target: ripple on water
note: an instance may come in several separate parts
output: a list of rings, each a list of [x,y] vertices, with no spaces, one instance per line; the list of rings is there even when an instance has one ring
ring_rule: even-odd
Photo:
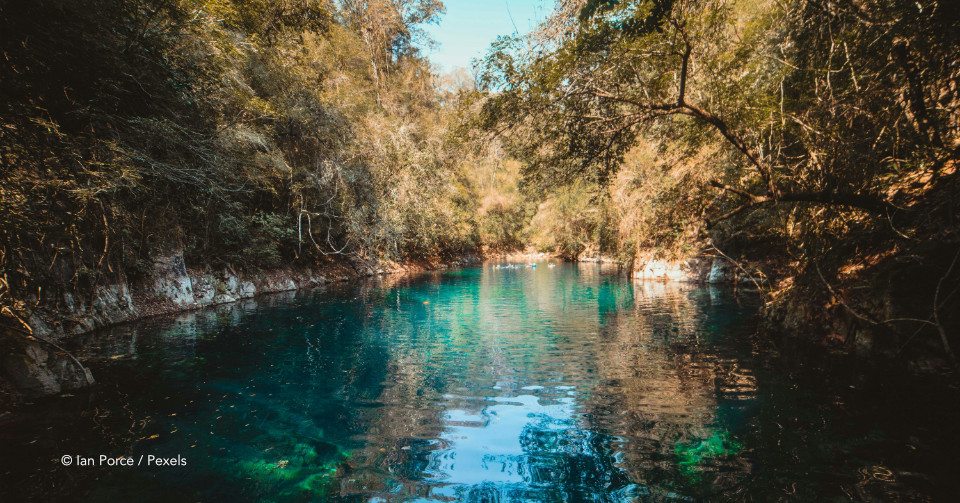
[[[160,501],[181,500],[278,501],[660,501],[708,499],[771,500],[789,494],[808,500],[845,495],[938,494],[930,483],[941,470],[898,452],[907,441],[920,450],[922,427],[906,436],[895,426],[876,425],[876,410],[808,383],[800,388],[770,369],[752,334],[756,299],[711,287],[628,281],[591,266],[562,265],[552,268],[477,269],[384,279],[252,301],[119,328],[85,338],[83,357],[90,361],[101,384],[90,393],[26,410],[0,432],[3,482],[0,493],[23,498]],[[185,455],[190,469],[70,470],[47,461],[65,453]]]

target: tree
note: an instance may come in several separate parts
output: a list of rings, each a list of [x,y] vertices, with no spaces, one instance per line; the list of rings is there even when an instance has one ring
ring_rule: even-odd
[[[911,47],[924,47],[944,57],[956,48],[955,22],[944,19],[939,2],[928,2],[920,15],[909,15],[917,8],[913,2],[900,2],[890,9],[874,9],[882,19],[866,20],[858,7],[822,6],[817,2],[798,1],[785,3],[783,8],[707,0],[647,0],[638,2],[593,0],[586,2],[565,2],[551,23],[562,28],[543,31],[527,53],[516,56],[517,45],[504,43],[487,58],[486,87],[498,93],[485,106],[489,123],[527,123],[548,146],[526,144],[534,177],[568,180],[571,175],[588,175],[605,180],[617,167],[643,129],[697,127],[713,130],[730,146],[735,164],[710,184],[735,196],[741,203],[713,218],[724,219],[763,204],[799,202],[850,207],[883,216],[893,208],[876,176],[886,171],[882,164],[871,170],[856,170],[842,162],[833,163],[826,175],[834,184],[811,183],[810,171],[821,170],[826,147],[817,126],[804,121],[815,109],[827,111],[819,120],[844,116],[853,130],[838,131],[827,140],[836,147],[842,144],[861,147],[846,153],[863,152],[860,138],[878,132],[882,141],[900,133],[900,147],[916,142],[940,150],[931,153],[936,166],[957,155],[942,145],[951,110],[931,108],[922,97],[950,93],[955,71],[903,70],[859,52],[878,42],[897,55]],[[898,121],[893,116],[876,117],[878,101],[911,124],[907,129],[879,131]],[[917,52],[900,65],[938,64]],[[917,28],[934,20],[945,27],[938,35]],[[880,117],[877,131],[864,131],[863,122]],[[886,88],[906,96],[907,100],[891,99]],[[922,85],[909,75],[921,74],[927,79]],[[680,117],[693,119],[693,125],[676,120]],[[755,174],[744,180],[745,169]],[[790,82],[805,84],[787,88]],[[568,4],[582,5],[578,11]]]
[[[530,37],[499,40],[487,57],[480,81],[488,94],[482,114],[485,128],[507,139],[514,152],[527,163],[524,181],[542,195],[584,179],[608,187],[632,151],[653,146],[660,158],[671,158],[676,169],[654,158],[649,169],[698,172],[684,181],[649,187],[646,198],[620,198],[641,205],[635,213],[654,213],[661,229],[674,225],[677,206],[713,229],[684,234],[698,249],[708,242],[736,245],[741,256],[793,265],[779,297],[842,307],[877,328],[895,317],[870,302],[901,286],[912,292],[923,276],[922,305],[911,305],[911,316],[942,328],[935,320],[945,301],[932,294],[937,284],[958,274],[950,262],[960,242],[956,217],[960,139],[960,68],[954,63],[960,50],[960,5],[944,1],[870,0],[858,2],[718,0],[563,0],[549,21]],[[849,295],[831,285],[843,281],[859,293]],[[657,176],[647,176],[636,183],[659,183]],[[702,155],[719,146],[712,158]]]

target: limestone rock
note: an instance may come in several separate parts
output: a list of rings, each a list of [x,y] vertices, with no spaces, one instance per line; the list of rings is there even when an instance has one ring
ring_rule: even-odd
[[[153,293],[155,297],[166,300],[177,306],[189,306],[196,303],[191,280],[187,272],[182,253],[159,258],[155,261],[156,265],[156,278],[153,285]]]
[[[735,281],[737,270],[730,262],[720,257],[713,258],[713,261],[707,279],[707,283],[731,283]]]
[[[28,339],[26,335],[15,333],[2,333],[0,337],[6,349],[0,360],[0,372],[15,385],[17,389],[28,395],[51,395],[92,385],[95,381],[89,369],[80,365],[70,356],[56,348],[42,341]]]
[[[639,257],[635,260],[632,277],[635,279],[669,281],[702,281],[701,265],[701,261],[696,258],[688,260],[669,260],[655,259],[648,257]]]

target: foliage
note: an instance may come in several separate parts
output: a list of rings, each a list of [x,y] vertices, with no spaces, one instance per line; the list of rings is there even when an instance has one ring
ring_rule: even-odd
[[[345,260],[353,264],[455,254],[480,246],[479,194],[472,172],[476,158],[457,154],[477,148],[449,132],[459,120],[461,91],[441,89],[419,49],[426,41],[421,25],[435,21],[444,8],[439,1],[381,0],[331,2],[323,0],[42,0],[35,2],[9,2],[0,7],[0,43],[5,61],[0,71],[0,259],[0,301],[7,315],[21,316],[37,305],[56,305],[65,293],[90,294],[99,283],[150,273],[155,256],[181,249],[193,266],[255,268]]]
[[[955,64],[960,42],[960,9],[955,2],[890,0],[856,2],[722,0],[565,0],[539,30],[526,38],[500,39],[486,58],[480,81],[488,95],[480,118],[484,126],[505,136],[510,151],[525,162],[524,184],[531,192],[550,201],[579,182],[596,186],[595,207],[620,237],[593,242],[616,254],[626,247],[657,250],[672,256],[718,244],[741,258],[765,261],[786,271],[781,296],[841,307],[863,324],[887,327],[891,313],[853,307],[909,276],[930,278],[922,295],[924,305],[905,314],[939,330],[944,347],[949,345],[939,316],[945,298],[932,295],[934,284],[957,280],[958,269],[949,265],[960,242],[956,218],[957,163],[960,153],[960,68]]]
[[[531,244],[540,251],[555,251],[565,257],[575,259],[588,248],[593,241],[593,235],[598,227],[599,211],[592,203],[593,193],[585,183],[577,183],[558,190],[539,205],[537,212],[530,223]]]

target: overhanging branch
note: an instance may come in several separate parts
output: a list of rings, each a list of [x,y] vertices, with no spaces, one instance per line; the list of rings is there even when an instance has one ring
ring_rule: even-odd
[[[708,219],[708,227],[721,221],[732,217],[754,207],[766,204],[788,202],[821,204],[821,205],[845,207],[868,212],[877,215],[883,215],[888,206],[886,202],[873,196],[857,194],[814,191],[787,192],[782,194],[777,198],[767,195],[757,195],[741,189],[713,180],[710,185],[723,191],[733,193],[741,197],[744,201],[741,205],[713,219]]]

